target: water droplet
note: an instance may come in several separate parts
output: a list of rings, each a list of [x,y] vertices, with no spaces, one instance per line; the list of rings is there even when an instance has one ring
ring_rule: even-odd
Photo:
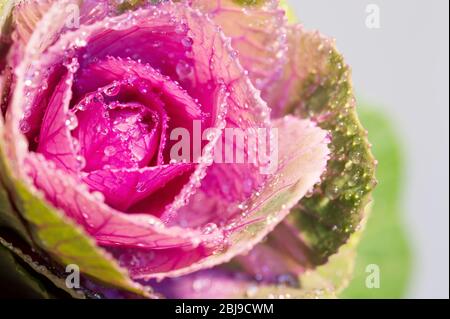
[[[139,92],[143,94],[147,94],[148,92],[148,88],[146,84],[141,84],[139,87]]]
[[[159,41],[156,41],[151,45],[155,48],[157,48],[161,46],[163,44]]]
[[[113,84],[105,88],[103,91],[106,95],[112,97],[118,95],[120,91],[120,85],[119,85],[116,83]]]
[[[315,192],[314,193],[314,188],[311,188],[310,191],[309,189],[305,195],[306,198],[310,198],[313,197]]]
[[[117,151],[115,147],[110,145],[111,146],[107,146],[104,150],[104,154],[108,157],[114,156],[115,155]]]
[[[72,139],[72,144],[74,152],[77,152],[75,153],[79,152],[80,148],[80,144],[78,140],[79,139],[74,139],[76,138]]]
[[[26,118],[31,116],[32,112],[31,108],[27,107],[24,111],[23,117]]]
[[[199,278],[195,280],[194,281],[192,285],[192,289],[197,292],[199,292],[205,290],[210,284],[211,283],[209,279],[203,278]]]
[[[104,103],[104,99],[103,95],[99,92],[97,93],[92,97],[92,101],[95,103],[102,104]]]
[[[332,184],[327,187],[326,186],[325,193],[326,195],[329,199],[334,200],[338,198],[340,194],[340,190],[338,186]]]
[[[256,295],[259,289],[257,285],[253,284],[251,285],[247,288],[246,293],[247,297],[251,298]]]
[[[103,195],[104,194],[98,191],[95,191],[91,193],[94,198],[100,201],[104,202],[105,198],[105,196]]]
[[[82,101],[76,106],[76,110],[80,111],[84,111],[88,108],[87,107],[84,100]]]
[[[105,136],[109,133],[109,129],[106,127],[102,127],[104,128],[101,128],[99,132],[100,134]]]
[[[190,37],[186,37],[181,40],[183,41],[181,41],[184,47],[189,48],[193,45],[193,39]]]
[[[193,70],[191,65],[185,61],[179,61],[176,67],[176,71],[180,79],[182,80],[189,77],[192,74]]]
[[[29,132],[31,128],[27,121],[22,120],[19,125],[19,127],[22,133],[27,133]]]
[[[75,45],[78,47],[83,47],[87,45],[87,43],[85,39],[82,39],[78,38],[76,39],[75,40]]]
[[[79,65],[78,60],[75,58],[70,58],[72,59],[67,59],[69,60],[64,63],[66,64],[64,64],[69,71],[69,72],[74,73],[76,73],[78,71]],[[66,84],[70,85],[71,84],[69,80],[69,83]]]
[[[78,125],[78,121],[76,115],[71,112],[67,115],[67,117],[65,123],[66,127],[70,130],[74,130]]]
[[[268,216],[266,219],[266,223],[267,225],[271,225],[277,222],[278,220],[278,218],[276,216],[272,215]]]
[[[218,228],[217,224],[213,223],[209,223],[205,225],[202,229],[202,233],[205,234],[210,234],[217,230]]]
[[[362,155],[361,152],[355,151],[351,153],[350,156],[351,161],[355,164],[359,164],[361,160]]]
[[[188,27],[186,23],[182,23],[178,24],[175,28],[175,32],[179,34],[182,34],[187,32],[188,31]]]
[[[345,200],[346,200],[348,201],[352,199],[353,195],[353,193],[351,192],[346,192],[344,196]]]
[[[242,203],[238,205],[238,209],[242,211],[244,211],[248,209],[248,205],[244,203]]]
[[[79,155],[76,156],[76,162],[77,160],[78,164],[82,170],[84,168],[86,164],[86,160],[83,156]]]

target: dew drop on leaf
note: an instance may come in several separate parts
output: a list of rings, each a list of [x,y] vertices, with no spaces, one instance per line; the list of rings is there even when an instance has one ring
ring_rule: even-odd
[[[202,229],[202,233],[205,234],[210,234],[217,230],[218,228],[218,226],[214,223],[209,223],[205,225]]]
[[[189,37],[186,37],[181,40],[183,41],[181,41],[184,47],[189,48],[193,45],[193,39]]]
[[[183,60],[179,61],[176,67],[176,70],[177,74],[181,80],[188,78],[192,74],[193,70],[191,65],[185,61],[181,61]]]
[[[105,156],[110,157],[115,155],[117,151],[115,147],[113,146],[107,146],[106,148],[105,146],[104,152]]]
[[[19,127],[22,133],[27,133],[29,132],[31,128],[27,121],[22,120],[19,125]]]
[[[78,125],[78,121],[76,115],[71,112],[67,115],[67,117],[65,123],[66,127],[70,130],[74,130]]]

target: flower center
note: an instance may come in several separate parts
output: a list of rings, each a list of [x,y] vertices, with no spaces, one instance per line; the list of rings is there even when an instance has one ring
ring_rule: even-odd
[[[88,172],[95,170],[107,168],[141,168],[152,164],[157,153],[161,135],[161,120],[158,113],[145,105],[122,98],[126,95],[120,94],[122,88],[126,90],[126,87],[122,87],[118,84],[113,84],[93,93],[89,94],[76,105],[68,119],[67,125],[71,126],[75,120],[78,124],[71,134],[79,143],[78,152],[85,160],[83,171]]]

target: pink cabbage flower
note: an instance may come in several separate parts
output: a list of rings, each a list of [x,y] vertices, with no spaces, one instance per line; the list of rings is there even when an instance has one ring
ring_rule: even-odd
[[[364,211],[374,185],[374,163],[366,137],[355,112],[349,70],[331,40],[287,21],[282,4],[274,0],[105,1],[29,0],[4,2],[1,22],[0,58],[0,244],[30,265],[30,277],[45,276],[65,294],[78,297],[132,298],[137,296],[155,298],[315,297],[336,295],[344,286],[351,271],[353,248],[364,220]],[[68,287],[65,272],[75,265],[81,272],[81,285]]]

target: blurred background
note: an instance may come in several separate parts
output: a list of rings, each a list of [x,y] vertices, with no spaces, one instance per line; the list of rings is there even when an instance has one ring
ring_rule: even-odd
[[[342,297],[377,298],[449,298],[449,1],[443,0],[287,0],[295,14],[308,29],[318,29],[323,33],[336,39],[338,48],[352,67],[354,84],[359,103],[362,121],[369,130],[369,137],[374,145],[374,152],[380,163],[378,172],[379,186],[376,192],[373,211],[359,249],[355,277]],[[379,289],[367,289],[364,284],[366,276],[365,267],[369,264],[380,265],[381,285]]]

